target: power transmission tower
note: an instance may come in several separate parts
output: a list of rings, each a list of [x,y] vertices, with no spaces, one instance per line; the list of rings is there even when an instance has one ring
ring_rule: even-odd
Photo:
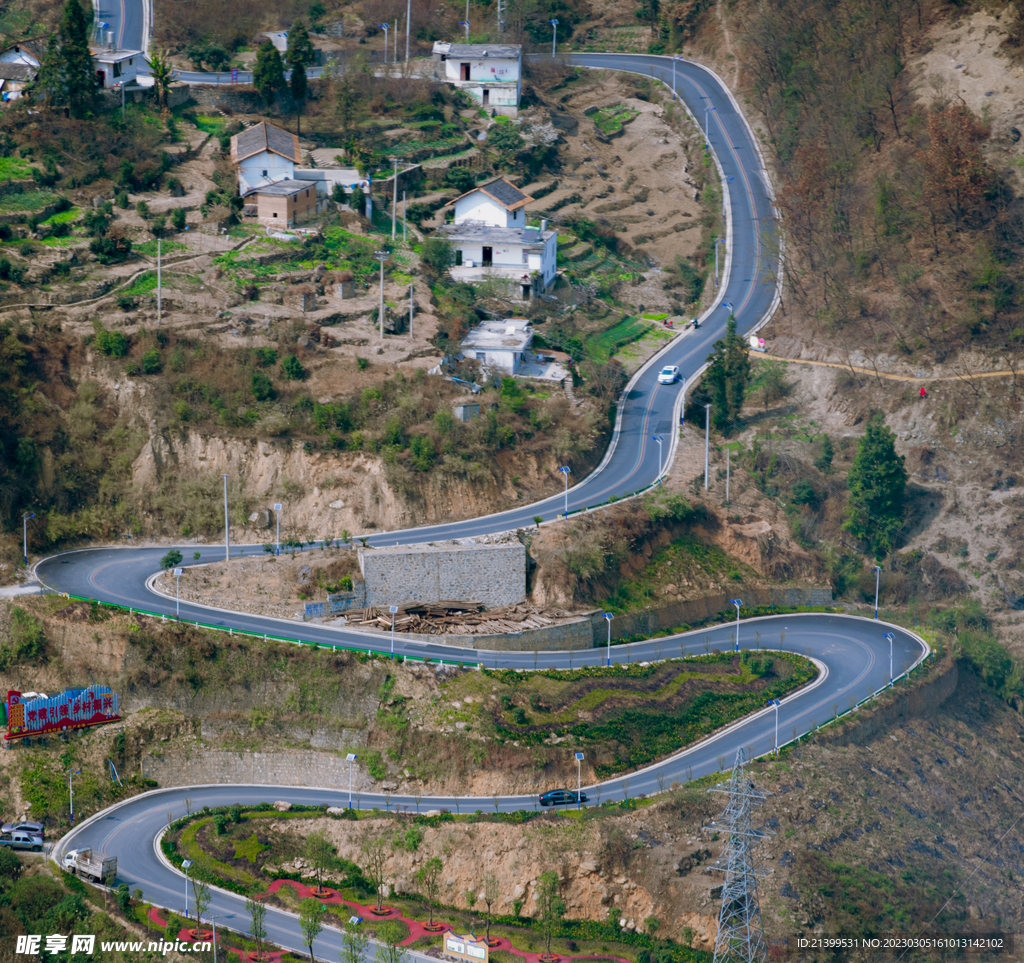
[[[768,957],[757,891],[759,878],[763,878],[765,873],[755,860],[753,850],[767,834],[765,830],[752,824],[753,812],[769,794],[750,780],[746,772],[746,753],[741,747],[737,753],[730,780],[708,791],[727,795],[728,803],[715,828],[727,834],[728,841],[724,855],[726,876],[722,891],[722,904],[714,952],[714,963],[765,963]]]

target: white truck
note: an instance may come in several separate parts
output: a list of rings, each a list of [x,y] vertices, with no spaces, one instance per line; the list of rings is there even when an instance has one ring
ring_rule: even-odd
[[[101,883],[112,883],[116,877],[117,869],[117,859],[89,848],[78,850],[71,850],[65,853],[62,860],[62,868],[67,871],[80,876],[85,876]]]

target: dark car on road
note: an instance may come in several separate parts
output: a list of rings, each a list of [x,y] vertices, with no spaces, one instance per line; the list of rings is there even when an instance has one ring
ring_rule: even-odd
[[[553,790],[539,796],[539,801],[541,806],[559,805],[581,802],[587,802],[588,798],[586,793],[577,794],[577,792],[568,790]]]

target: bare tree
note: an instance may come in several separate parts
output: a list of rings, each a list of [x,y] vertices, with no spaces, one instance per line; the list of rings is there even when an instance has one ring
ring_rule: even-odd
[[[373,886],[376,896],[376,911],[381,912],[383,901],[383,890],[387,880],[387,864],[389,856],[390,840],[387,835],[371,837],[365,841],[362,847],[362,852],[365,858],[365,871],[368,879]]]
[[[489,934],[489,930],[491,918],[491,909],[492,903],[496,901],[500,893],[499,881],[495,874],[491,872],[487,872],[484,877],[482,890],[480,895],[487,908],[487,914],[485,928],[485,942],[489,943],[490,939]]]

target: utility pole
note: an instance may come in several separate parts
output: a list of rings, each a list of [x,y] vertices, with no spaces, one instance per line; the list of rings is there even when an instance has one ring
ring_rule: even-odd
[[[410,299],[409,303],[410,311],[409,326],[410,332],[410,338],[412,341],[413,335],[414,302],[414,283],[413,279],[410,279]]]
[[[407,233],[407,191],[403,188],[403,243],[407,243],[408,238]]]
[[[158,237],[157,268],[157,312],[158,322],[162,317],[162,299],[161,282],[162,278],[161,271],[161,238]]]
[[[727,506],[730,502],[730,483],[731,457],[731,450],[727,445],[726,449],[727,455],[727,469],[726,492],[726,499],[725,499]]]
[[[397,66],[398,60],[398,44],[399,32],[398,28],[399,20],[396,16],[394,27],[396,34],[394,44],[394,62]]]
[[[705,452],[705,461],[704,484],[706,492],[709,486],[709,443],[710,421],[710,413],[711,403],[705,404],[706,412],[706,429]]]
[[[752,824],[752,812],[769,794],[752,782],[745,770],[745,749],[739,748],[730,780],[708,791],[727,795],[728,801],[725,810],[717,823],[710,824],[728,839],[724,855],[726,864],[718,931],[715,943],[713,963],[766,963],[768,958],[757,891],[759,878],[764,878],[765,872],[755,861],[754,850],[768,834],[765,830]],[[715,869],[723,869],[716,863]]]
[[[406,49],[405,56],[406,64],[408,64],[410,60],[410,35],[411,13],[411,0],[407,0],[407,14],[406,37]]]
[[[396,236],[397,198],[397,188],[398,184],[397,177],[397,169],[398,157],[392,157],[394,167],[393,172],[393,200],[392,223],[392,241],[394,241]]]
[[[380,262],[380,284],[379,327],[380,337],[383,338],[384,334],[384,317],[385,313],[384,290],[384,264],[389,255],[386,251],[379,250],[374,253],[374,258]]]
[[[35,514],[23,513],[23,542],[24,564],[27,571],[28,567],[27,538],[27,520],[37,517]]]
[[[874,609],[874,619],[878,620],[878,608],[879,586],[879,578],[881,570],[880,566],[877,565],[872,568],[876,575],[876,587]]]
[[[228,507],[228,490],[227,485],[228,473],[221,473],[224,480],[224,500],[225,522],[225,542],[226,560],[230,560],[229,518]]]

